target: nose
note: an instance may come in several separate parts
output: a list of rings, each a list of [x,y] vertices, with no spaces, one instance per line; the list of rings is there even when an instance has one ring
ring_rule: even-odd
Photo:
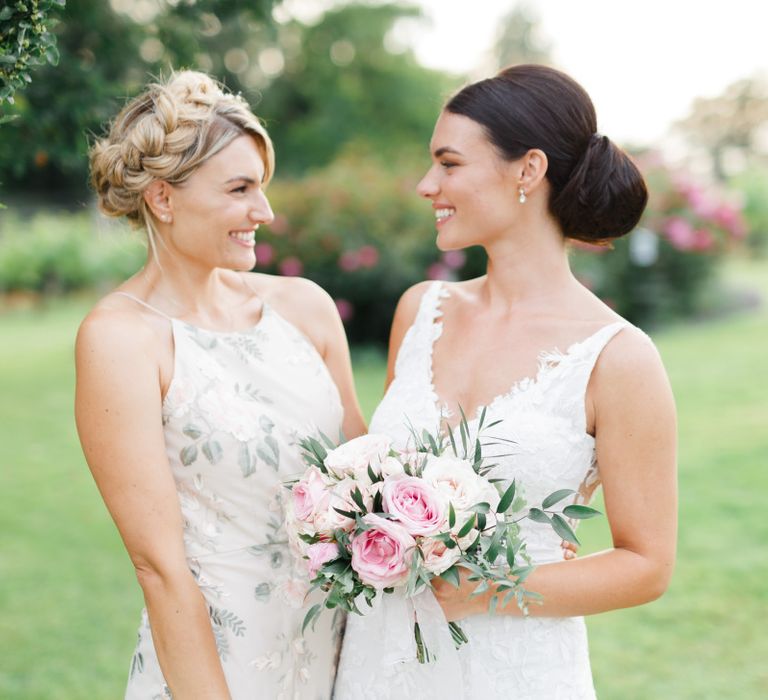
[[[417,185],[416,190],[419,195],[426,198],[433,198],[439,193],[439,186],[437,182],[437,179],[434,173],[434,167],[431,167],[425,174]]]
[[[274,215],[266,195],[260,190],[258,190],[257,195],[248,214],[249,218],[253,223],[260,224],[270,224],[274,219]]]

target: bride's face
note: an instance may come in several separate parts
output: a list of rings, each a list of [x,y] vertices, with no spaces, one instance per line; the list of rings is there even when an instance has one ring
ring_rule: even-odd
[[[417,193],[431,201],[435,212],[437,231],[437,246],[442,250],[458,249],[473,245],[487,245],[500,237],[507,235],[519,219],[519,203],[517,199],[517,186],[523,169],[521,161],[504,161],[486,136],[482,126],[468,117],[443,111],[436,124],[431,143],[432,165],[417,187]]]

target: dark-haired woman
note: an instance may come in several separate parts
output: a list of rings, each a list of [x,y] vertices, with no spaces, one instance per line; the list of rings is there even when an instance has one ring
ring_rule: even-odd
[[[472,596],[477,584],[463,579],[459,589],[437,578],[434,593],[447,620],[460,620],[470,642],[455,653],[421,667],[387,652],[387,629],[376,629],[382,618],[349,616],[335,698],[449,698],[582,699],[594,697],[583,616],[641,604],[657,599],[668,586],[674,563],[676,532],[676,435],[674,402],[661,361],[651,341],[582,286],[569,269],[567,240],[605,242],[632,231],[645,207],[647,194],[643,179],[631,160],[597,129],[595,110],[586,92],[568,76],[547,67],[529,65],[509,68],[495,77],[467,86],[450,100],[437,121],[431,144],[432,164],[417,190],[433,205],[439,249],[446,251],[480,244],[489,254],[486,276],[458,283],[424,282],[407,291],[398,305],[391,336],[387,393],[372,419],[370,431],[391,434],[402,447],[408,440],[406,417],[419,429],[433,430],[443,416],[455,426],[462,406],[474,430],[481,410],[486,407],[489,421],[503,419],[491,433],[514,444],[498,461],[493,477],[519,480],[532,504],[556,489],[573,488],[573,502],[588,503],[601,484],[614,545],[608,551],[564,561],[559,538],[546,526],[524,520],[523,531],[536,569],[525,585],[544,597],[524,616],[514,601],[489,614],[489,593]]]

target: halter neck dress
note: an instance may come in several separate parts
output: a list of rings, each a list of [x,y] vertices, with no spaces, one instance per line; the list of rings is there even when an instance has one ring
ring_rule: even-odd
[[[343,411],[338,391],[323,361],[309,339],[265,302],[260,322],[244,331],[222,332],[207,330],[169,317],[139,299],[121,292],[170,321],[174,345],[174,376],[161,407],[167,457],[174,477],[184,524],[184,542],[188,564],[206,601],[219,656],[233,700],[327,700],[331,695],[340,631],[330,615],[320,618],[314,632],[301,633],[308,579],[305,566],[290,553],[284,523],[285,483],[304,472],[296,440],[320,430],[333,438],[340,434]],[[143,611],[125,697],[130,700],[151,700],[170,697],[154,650],[147,613]]]

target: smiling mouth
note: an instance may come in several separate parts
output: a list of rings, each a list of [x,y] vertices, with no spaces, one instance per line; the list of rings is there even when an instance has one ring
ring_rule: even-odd
[[[255,244],[255,229],[250,231],[242,232],[230,232],[229,237],[233,239],[239,243],[243,245],[252,246]]]
[[[439,208],[434,211],[436,222],[438,225],[442,223],[448,219],[457,211],[453,208]]]

